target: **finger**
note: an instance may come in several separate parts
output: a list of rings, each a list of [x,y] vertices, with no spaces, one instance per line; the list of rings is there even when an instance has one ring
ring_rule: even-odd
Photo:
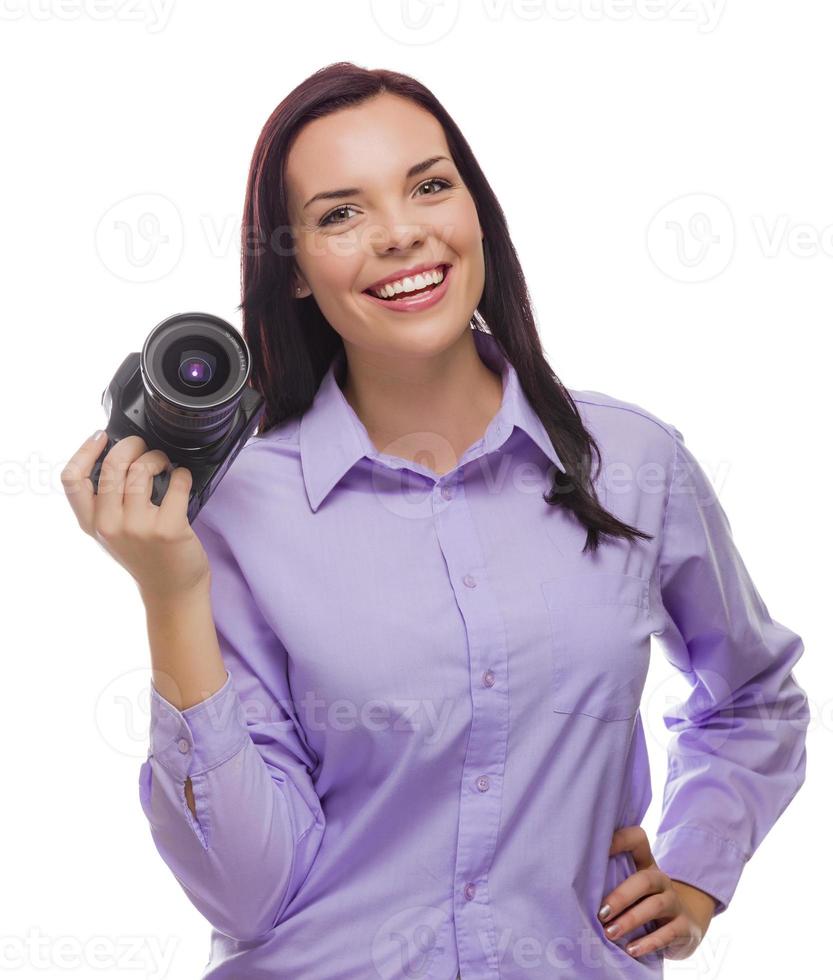
[[[609,912],[603,916],[599,915],[600,920],[606,925],[612,921],[615,917],[641,899],[654,894],[658,894],[665,890],[664,877],[657,867],[637,871],[629,876],[612,890],[603,900],[602,908],[608,907]]]
[[[642,958],[649,954],[665,950],[663,956],[673,953],[684,957],[692,944],[696,944],[694,938],[688,935],[684,928],[684,919],[679,917],[657,929],[626,944],[625,948],[629,954],[636,958]]]
[[[124,494],[124,517],[126,521],[136,521],[158,510],[158,506],[151,501],[153,479],[155,475],[162,472],[171,466],[169,457],[162,450],[153,450],[144,453],[130,463],[125,477]]]
[[[636,869],[647,868],[653,865],[654,861],[649,840],[645,831],[640,825],[632,825],[616,829],[613,834],[609,856],[627,850],[632,852]]]
[[[96,524],[103,528],[110,529],[119,526],[123,517],[124,487],[127,471],[131,463],[148,449],[145,442],[140,436],[132,435],[121,439],[114,444],[106,455],[102,464],[99,478],[95,517]]]
[[[90,473],[105,444],[103,433],[96,439],[89,437],[70,459],[61,473],[61,481],[69,502],[82,529],[90,533],[92,526],[95,509],[95,496]]]
[[[647,925],[656,919],[674,918],[676,906],[672,897],[665,892],[650,895],[632,905],[612,920],[605,920],[604,931],[607,937],[612,940],[618,940],[643,925]]]
[[[172,471],[167,489],[159,507],[159,520],[160,526],[173,530],[182,523],[183,519],[187,521],[187,514],[190,492],[193,482],[193,476],[190,470],[184,466],[178,466]]]

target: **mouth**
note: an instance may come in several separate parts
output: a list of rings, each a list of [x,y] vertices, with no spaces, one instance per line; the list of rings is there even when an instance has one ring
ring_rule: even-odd
[[[437,268],[441,270],[443,277],[439,284],[429,283],[420,289],[397,293],[391,297],[381,298],[369,289],[363,290],[362,295],[367,297],[370,301],[385,309],[398,312],[416,312],[436,305],[447,293],[453,267],[448,263],[439,263]]]

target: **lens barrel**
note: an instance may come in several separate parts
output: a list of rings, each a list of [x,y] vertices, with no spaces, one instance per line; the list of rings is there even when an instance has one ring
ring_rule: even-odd
[[[236,410],[251,370],[250,352],[242,335],[221,318],[209,314],[197,312],[173,315],[159,323],[146,338],[140,356],[140,367],[147,421],[166,442],[186,448],[206,447],[223,438],[231,428]]]

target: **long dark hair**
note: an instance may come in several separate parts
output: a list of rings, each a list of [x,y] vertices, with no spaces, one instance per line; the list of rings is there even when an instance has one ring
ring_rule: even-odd
[[[366,69],[349,62],[337,62],[321,68],[298,85],[272,112],[258,138],[249,169],[242,227],[241,284],[243,331],[252,356],[251,383],[266,399],[259,435],[308,409],[327,369],[343,342],[321,312],[313,296],[298,300],[292,293],[295,251],[289,216],[285,163],[293,140],[306,123],[387,92],[409,99],[432,114],[443,128],[453,161],[473,198],[484,236],[485,286],[471,325],[478,330],[484,323],[514,367],[526,395],[547,431],[567,472],[552,466],[553,482],[544,497],[547,503],[570,510],[587,530],[584,551],[596,551],[600,533],[629,539],[653,537],[617,519],[600,505],[590,474],[593,453],[598,473],[602,458],[597,444],[583,424],[575,403],[544,357],[525,279],[500,205],[460,129],[432,93],[414,77],[384,69]]]

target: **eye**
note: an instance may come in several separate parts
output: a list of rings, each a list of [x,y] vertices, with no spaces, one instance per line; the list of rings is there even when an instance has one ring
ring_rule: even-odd
[[[333,217],[341,212],[351,211],[355,209],[347,204],[334,209],[322,218],[319,223],[320,226],[334,225],[344,223],[350,218],[344,218],[337,220]],[[426,194],[421,194],[417,196],[431,196],[435,193],[453,186],[450,182],[442,178],[431,178],[418,185],[418,189],[432,185],[439,185],[439,190]]]
[[[351,206],[345,206],[341,206],[328,213],[319,223],[322,226],[344,223],[348,219],[344,219],[337,221],[332,220],[333,216],[340,212],[353,210]]]
[[[432,178],[422,182],[419,186],[420,188],[429,185],[433,184],[437,184],[441,185],[439,190],[445,189],[451,186],[450,182],[445,180],[441,178]],[[419,195],[422,196],[431,196],[429,195]]]

